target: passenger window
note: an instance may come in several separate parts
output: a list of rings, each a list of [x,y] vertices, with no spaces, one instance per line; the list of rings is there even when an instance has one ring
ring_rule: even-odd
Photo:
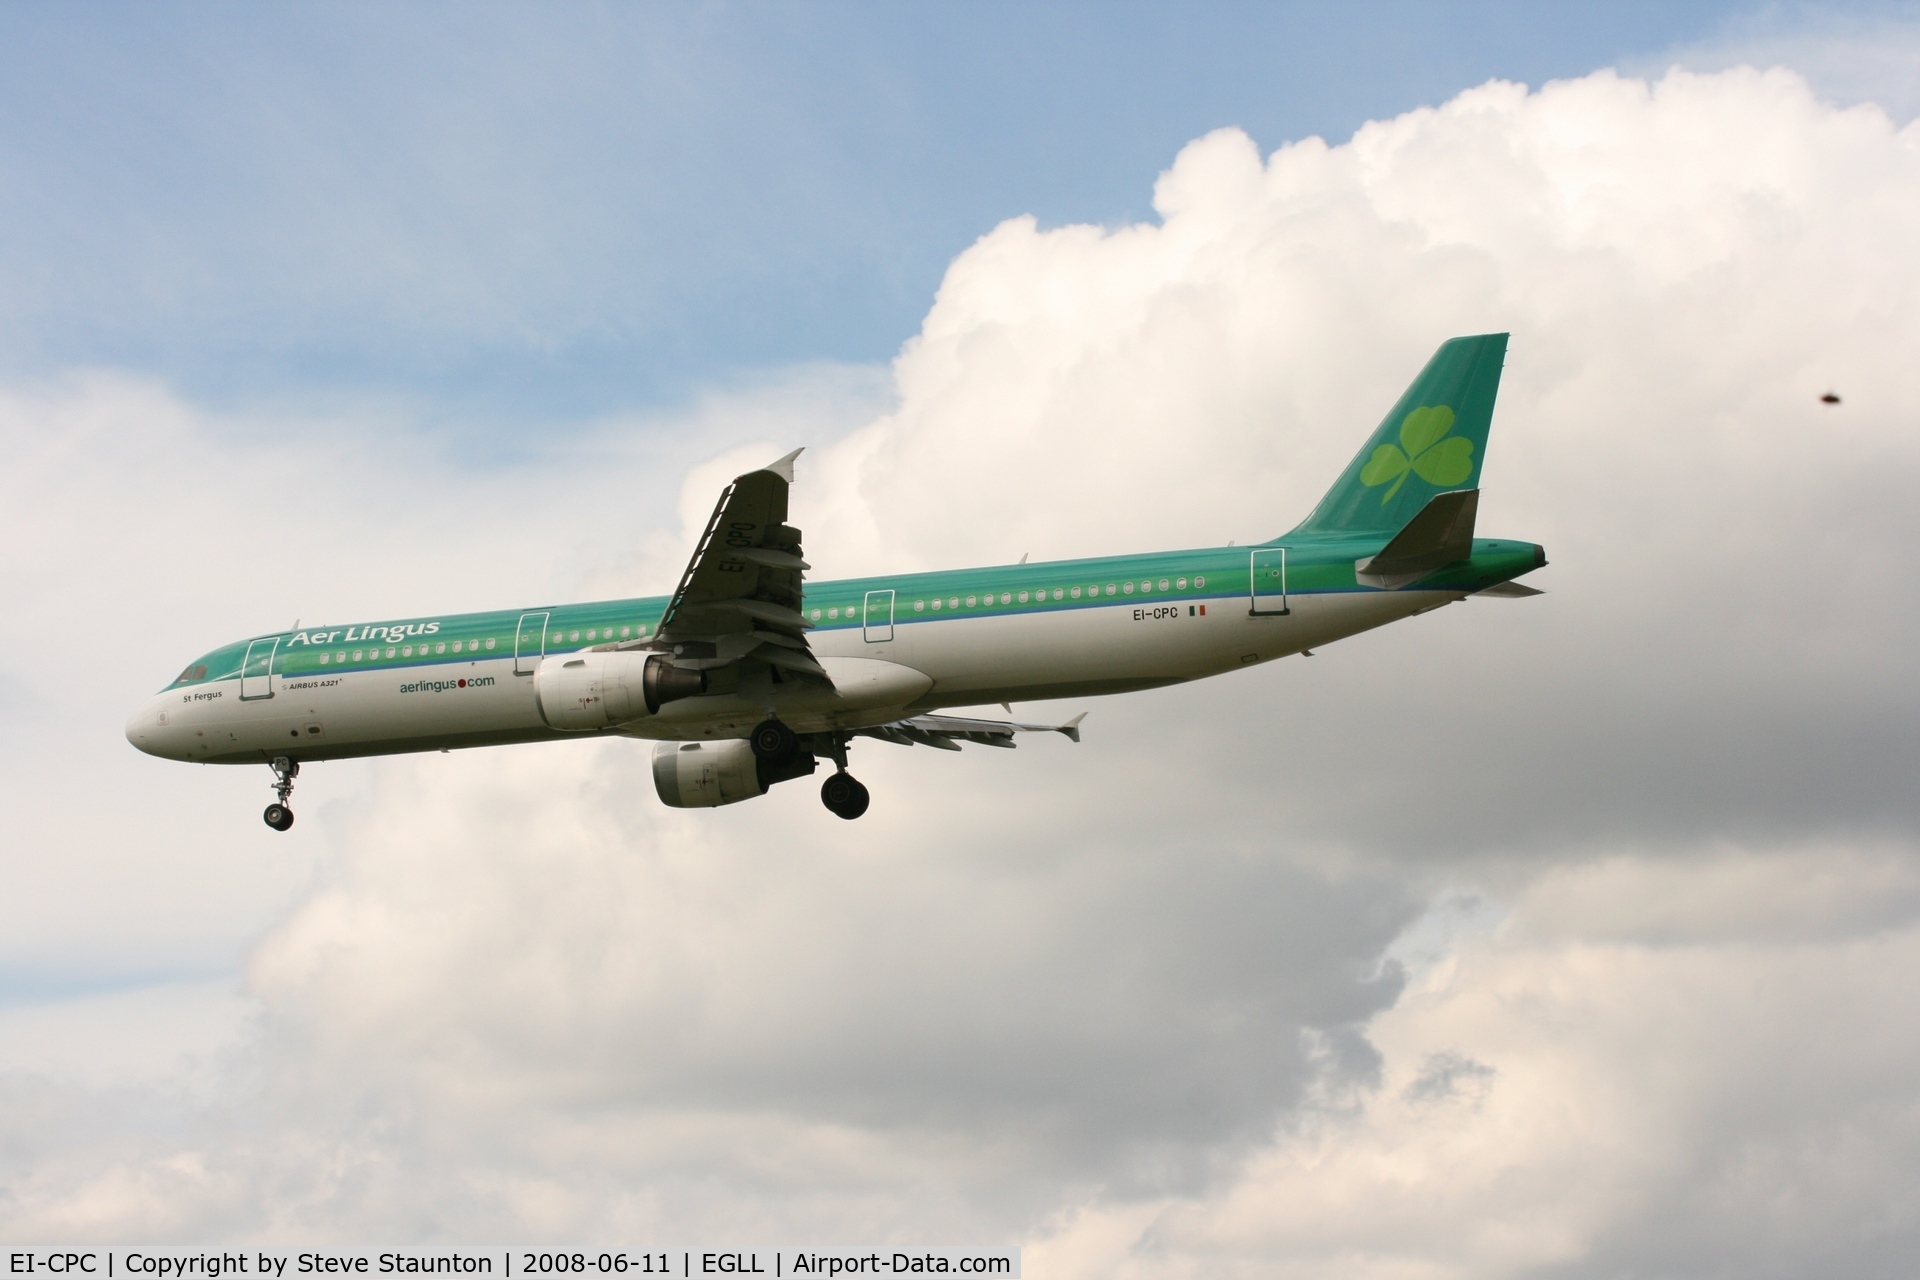
[[[1206,580],[1203,576],[1196,576],[1194,580],[1194,585],[1196,589],[1204,589]]]
[[[490,637],[485,640],[485,646],[489,651],[495,648],[496,642],[495,638]],[[390,650],[388,656],[392,656]]]
[[[1010,592],[1003,592],[1000,597],[1000,602],[1004,605],[1012,602],[1012,597]]]
[[[920,612],[925,610],[925,600],[917,600],[914,607],[916,612]]]
[[[959,597],[951,597],[948,601],[948,606],[950,609],[959,607]]]
[[[1071,589],[1071,597],[1075,599],[1081,598],[1082,594],[1082,587],[1076,586]],[[1059,595],[1056,591],[1056,597]]]
[[[1176,580],[1177,589],[1182,590],[1187,589],[1188,583],[1186,578],[1182,577]]]
[[[1160,579],[1158,586],[1160,590],[1164,591],[1169,589],[1169,583],[1167,579]]]
[[[387,659],[391,659],[395,657],[396,652],[394,648],[388,647],[385,652],[385,656]]]
[[[943,601],[937,598],[932,601],[931,607],[934,611],[938,611],[942,609],[943,605]]]
[[[966,598],[966,603],[968,607],[974,607],[976,604],[976,597],[971,595]]]
[[[1029,600],[1029,593],[1026,591],[1021,591],[1018,598],[1020,603],[1027,603]]]
[[[330,660],[330,655],[326,653],[322,653],[319,657],[319,663],[323,665],[329,664]]]
[[[435,646],[435,653],[445,653],[446,649],[446,644],[443,641]]]
[[[1052,593],[1053,599],[1057,601],[1063,599],[1063,589],[1055,588]]]
[[[408,657],[412,656],[414,651],[412,645],[408,645],[402,647],[402,655]]]
[[[1130,581],[1124,585],[1124,592],[1130,594],[1134,592],[1134,584]]]

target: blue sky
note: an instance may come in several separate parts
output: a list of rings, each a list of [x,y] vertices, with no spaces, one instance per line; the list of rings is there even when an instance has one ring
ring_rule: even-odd
[[[0,374],[32,377],[84,365],[150,373],[205,403],[398,398],[422,418],[500,434],[628,409],[680,405],[702,390],[798,363],[886,361],[915,330],[949,260],[1005,217],[1112,224],[1150,216],[1150,179],[1185,142],[1222,124],[1243,126],[1263,148],[1316,133],[1330,139],[1496,76],[1537,84],[1747,30],[1834,22],[1832,13],[1718,4],[988,5],[813,4],[7,7],[0,22]]]

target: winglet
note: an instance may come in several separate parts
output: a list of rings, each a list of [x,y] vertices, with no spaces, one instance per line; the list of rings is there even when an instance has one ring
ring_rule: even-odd
[[[1072,741],[1078,744],[1081,740],[1079,726],[1087,714],[1083,712],[1061,725],[1056,727],[1056,731],[1066,736]]]
[[[774,474],[789,484],[795,483],[793,463],[804,450],[804,446],[759,469]]]

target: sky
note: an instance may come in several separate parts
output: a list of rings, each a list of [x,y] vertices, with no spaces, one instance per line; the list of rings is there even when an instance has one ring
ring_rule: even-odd
[[[1076,7],[752,7],[7,9],[0,81],[0,601],[35,662],[0,673],[0,1237],[14,1242],[1016,1244],[1039,1276],[1910,1275],[1920,1258],[1920,864],[1912,564],[1920,285],[1920,10],[1736,6]],[[1462,604],[1253,671],[1123,698],[1015,707],[1022,718],[1089,712],[1084,736],[998,752],[858,747],[872,811],[844,825],[799,787],[711,813],[661,808],[633,743],[561,744],[312,767],[288,835],[261,826],[268,777],[143,758],[120,735],[127,713],[199,651],[285,624],[669,590],[724,480],[804,443],[793,513],[821,576],[1260,541],[1299,519],[1442,339],[1498,329],[1514,334],[1483,480],[1482,531],[1545,544],[1544,597]]]
[[[915,330],[951,258],[1003,219],[1029,213],[1045,224],[1119,224],[1151,215],[1147,182],[1187,140],[1235,124],[1266,148],[1315,134],[1333,138],[1497,76],[1533,84],[1631,60],[1648,63],[1686,43],[1819,38],[1839,81],[1855,68],[1833,45],[1872,47],[1892,19],[1686,5],[1374,4],[1357,14],[1342,5],[826,5],[490,6],[105,6],[85,20],[48,6],[12,6],[0,18],[0,221],[0,370],[31,377],[78,366],[146,370],[208,403],[317,403],[387,396],[494,452],[511,449],[530,423],[556,430],[600,414],[689,404],[705,390],[816,362],[884,363]]]

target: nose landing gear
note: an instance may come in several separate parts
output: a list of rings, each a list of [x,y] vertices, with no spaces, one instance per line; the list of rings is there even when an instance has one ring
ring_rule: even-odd
[[[277,757],[270,764],[276,778],[275,789],[278,800],[265,809],[263,817],[267,825],[277,831],[286,831],[293,825],[294,815],[288,804],[299,769],[299,763],[286,757]]]

